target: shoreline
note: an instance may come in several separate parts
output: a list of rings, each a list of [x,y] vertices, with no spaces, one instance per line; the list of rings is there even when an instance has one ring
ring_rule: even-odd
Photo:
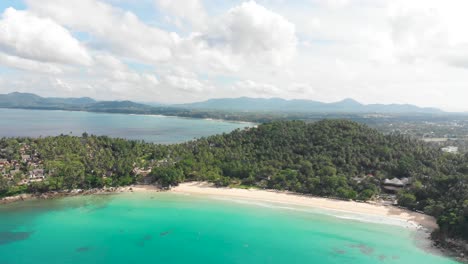
[[[370,203],[338,200],[327,198],[316,197],[287,192],[270,190],[245,189],[227,188],[215,188],[212,184],[205,182],[191,182],[187,183],[182,183],[168,191],[172,193],[195,195],[204,195],[213,197],[233,199],[234,200],[263,202],[284,205],[296,206],[309,209],[319,209],[327,211],[332,215],[340,218],[345,219],[395,225],[430,232],[438,228],[435,218],[431,216],[388,205],[384,205],[376,203]]]
[[[88,190],[74,189],[76,190],[57,191],[38,194],[22,194],[6,197],[0,199],[0,205],[30,200],[40,200],[53,199],[74,196],[79,196],[109,194],[140,192],[164,192],[189,195],[200,195],[229,200],[236,202],[262,202],[279,205],[297,206],[297,209],[316,209],[325,210],[321,213],[331,212],[329,214],[339,218],[368,222],[395,225],[430,232],[438,228],[437,222],[434,217],[420,213],[411,211],[393,206],[375,203],[348,201],[304,195],[302,194],[282,191],[253,189],[223,188],[214,187],[213,183],[203,182],[186,182],[167,190],[165,190],[153,185],[132,185],[124,187],[118,187],[96,188]]]
[[[79,189],[60,191],[55,191],[43,193],[30,194],[26,193],[13,196],[9,196],[0,198],[0,205],[12,204],[18,202],[34,200],[42,200],[57,199],[61,198],[77,196],[98,195],[112,194],[123,193],[127,193],[137,191],[142,191],[143,187],[136,185],[135,186],[119,187],[97,188],[86,190]]]
[[[370,222],[368,223],[398,226],[402,228],[406,228],[414,232],[414,239],[422,249],[430,253],[450,258],[461,263],[468,263],[466,251],[462,247],[458,246],[443,245],[437,240],[431,239],[431,233],[439,227],[435,218],[431,216],[390,205],[386,205],[378,203],[348,201],[304,195],[302,194],[282,191],[250,189],[222,188],[218,188],[207,182],[185,182],[167,191],[174,194],[189,195],[199,195],[231,201],[248,203],[257,202],[255,205],[259,206],[278,205],[279,209],[295,210],[312,209],[318,209],[323,211],[312,211],[313,213],[324,214],[346,220],[351,221]],[[140,189],[139,191],[151,191],[151,189]],[[262,202],[267,204],[258,204]]]
[[[239,120],[235,119],[231,120],[230,119],[208,118],[197,117],[193,117],[178,115],[151,114],[143,113],[137,113],[117,112],[95,111],[82,110],[74,109],[58,109],[38,108],[30,107],[32,108],[12,107],[0,107],[0,109],[23,110],[27,110],[50,111],[73,112],[80,112],[100,114],[111,114],[130,115],[139,116],[160,117],[179,118],[183,119],[202,120],[210,121],[223,122],[238,124],[251,124],[253,127],[258,125],[262,122],[248,121],[239,119]]]

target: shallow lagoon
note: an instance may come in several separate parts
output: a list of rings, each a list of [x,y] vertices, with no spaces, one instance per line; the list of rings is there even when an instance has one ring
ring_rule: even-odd
[[[449,259],[426,252],[415,239],[414,231],[397,226],[374,224],[342,219],[321,213],[252,204],[201,196],[188,196],[169,193],[126,193],[126,194],[77,197],[45,201],[32,201],[0,206],[0,263],[52,263],[132,263],[136,262],[153,263],[367,263],[410,263],[443,264],[456,263]]]

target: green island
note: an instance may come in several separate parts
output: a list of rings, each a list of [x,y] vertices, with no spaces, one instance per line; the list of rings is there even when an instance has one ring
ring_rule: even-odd
[[[279,121],[262,124],[255,128],[234,131],[228,134],[212,136],[180,144],[162,145],[84,134],[80,137],[63,135],[55,137],[35,138],[4,138],[0,140],[0,198],[25,193],[44,193],[53,191],[124,186],[138,183],[153,184],[163,187],[170,187],[186,181],[210,181],[217,186],[248,187],[283,190],[316,196],[365,201],[380,198],[387,199],[411,210],[421,211],[435,217],[440,228],[433,233],[433,238],[442,243],[447,243],[453,239],[468,240],[468,154],[445,153],[423,142],[404,135],[393,134],[387,135],[359,123],[343,120],[324,120],[312,123],[299,121]]]

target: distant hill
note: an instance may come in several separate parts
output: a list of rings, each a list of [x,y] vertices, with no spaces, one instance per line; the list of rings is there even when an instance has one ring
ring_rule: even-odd
[[[45,98],[34,94],[13,92],[9,94],[0,94],[0,108],[13,108],[32,109],[55,110],[85,111],[92,112],[124,113],[135,114],[146,114],[159,113],[155,107],[129,101],[97,101],[89,97],[75,98]]]
[[[332,103],[326,103],[309,100],[287,100],[279,98],[264,99],[243,97],[239,98],[212,99],[198,103],[158,106],[126,101],[97,101],[89,97],[75,98],[45,98],[34,94],[14,92],[7,94],[0,94],[0,108],[53,109],[98,112],[128,113],[139,114],[156,114],[203,118],[217,118],[234,120],[265,121],[260,115],[270,115],[287,113],[288,115],[299,116],[314,114],[353,114],[374,113],[397,114],[425,114],[444,113],[440,110],[435,108],[423,108],[412,105],[402,104],[392,104],[388,105],[380,104],[362,104],[352,99],[347,99]],[[254,115],[246,119],[244,115]]]
[[[138,113],[142,113],[146,111],[150,111],[153,107],[146,105],[137,103],[130,101],[100,101],[102,102],[98,102],[91,104],[85,106],[87,111],[106,112],[126,112],[130,113],[133,112]]]
[[[85,105],[95,103],[97,102],[93,99],[88,97],[82,97],[80,98],[46,98],[49,102],[59,104],[81,105]]]
[[[37,95],[29,93],[24,93],[14,92],[7,94],[0,94],[0,107],[14,107],[18,108],[27,107],[47,107],[49,108],[54,107],[58,107],[76,105],[85,105],[89,104],[96,103],[96,101],[88,97],[76,98],[57,98],[53,97],[51,98],[47,98],[41,97]]]
[[[417,106],[406,104],[370,104],[368,105],[362,104],[352,99],[346,99],[338,102],[330,103],[326,103],[310,100],[287,100],[279,98],[273,98],[269,99],[259,98],[239,97],[241,98],[233,98],[211,99],[206,101],[194,103],[175,105],[178,107],[191,109],[206,110],[240,111],[247,112],[306,112],[339,113],[345,112],[350,113],[371,113],[375,112],[382,113],[441,113],[441,110],[434,108],[422,108]]]

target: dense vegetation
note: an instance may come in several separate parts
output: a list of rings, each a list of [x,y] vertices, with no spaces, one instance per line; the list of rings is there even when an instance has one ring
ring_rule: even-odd
[[[176,145],[157,145],[140,142],[84,135],[80,137],[63,136],[38,139],[1,139],[2,158],[17,159],[18,148],[25,145],[39,156],[48,175],[46,180],[25,185],[16,185],[20,179],[0,179],[0,195],[10,195],[20,192],[43,192],[53,190],[127,185],[138,182],[152,182],[165,186],[174,185],[185,180],[206,180],[214,182],[219,186],[240,185],[286,190],[315,195],[364,200],[368,200],[382,193],[381,184],[384,179],[409,177],[411,184],[397,193],[400,205],[436,216],[441,227],[439,236],[453,236],[468,239],[468,155],[447,154],[409,137],[395,134],[387,135],[354,122],[342,120],[326,120],[308,124],[300,121],[274,122],[261,125],[257,128],[238,130],[228,134],[214,136]],[[153,168],[148,175],[136,173],[137,169],[147,170]]]

